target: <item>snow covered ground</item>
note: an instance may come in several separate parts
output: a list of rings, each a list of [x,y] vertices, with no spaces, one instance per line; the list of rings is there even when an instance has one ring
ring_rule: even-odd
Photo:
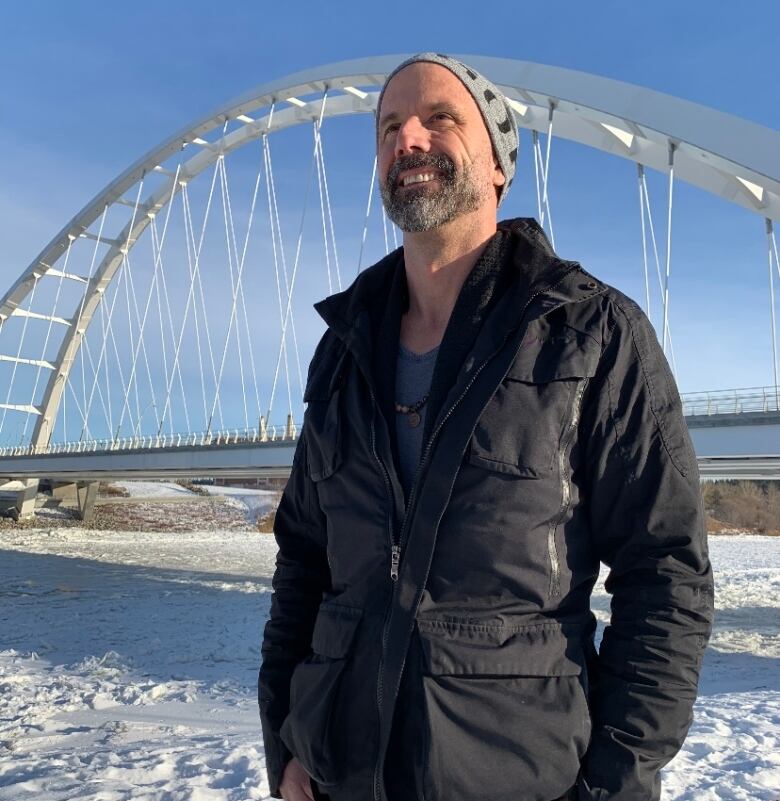
[[[278,503],[280,492],[273,490],[212,485],[204,484],[199,486],[202,491],[209,495],[222,498],[229,505],[243,513],[248,523],[254,526],[259,518],[271,512]],[[152,499],[178,498],[183,499],[197,497],[191,490],[175,482],[129,480],[112,482],[114,486],[124,490],[130,497]]]
[[[240,801],[269,797],[254,689],[262,628],[268,609],[275,548],[272,536],[249,531],[171,532],[107,532],[70,528],[55,530],[4,530],[0,538],[0,801],[63,801],[67,799],[114,801]],[[780,538],[747,536],[710,539],[716,574],[718,615],[714,637],[707,654],[695,722],[683,750],[666,771],[663,801],[774,801],[780,793]],[[601,620],[606,619],[608,600],[601,589],[594,602]]]
[[[118,480],[111,483],[116,487],[125,491],[129,497],[158,498],[162,498],[176,496],[192,496],[194,493],[187,488],[175,482],[164,481],[124,480]]]
[[[247,519],[253,523],[259,518],[271,512],[278,504],[280,493],[276,491],[247,488],[222,486],[202,485],[202,489],[212,495],[218,495],[224,497],[228,503],[232,504],[239,508],[244,508]]]

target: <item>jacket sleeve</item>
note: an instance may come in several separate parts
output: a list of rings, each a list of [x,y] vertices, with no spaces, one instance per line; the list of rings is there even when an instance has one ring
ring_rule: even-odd
[[[325,520],[316,501],[315,489],[308,474],[306,454],[306,427],[304,423],[296,448],[290,477],[283,494],[275,517],[274,532],[278,547],[269,618],[265,626],[261,651],[262,659],[258,681],[258,695],[265,750],[266,764],[271,797],[280,798],[279,785],[285,767],[292,755],[280,739],[279,731],[289,710],[289,686],[294,667],[308,654],[316,614],[324,592],[331,586],[326,550]]]
[[[590,387],[583,412],[586,471],[584,481],[594,546],[599,559],[610,568],[606,588],[611,595],[611,619],[603,634],[591,690],[593,729],[578,788],[580,801],[657,801],[660,795],[660,770],[680,749],[690,725],[703,652],[711,630],[713,611],[713,586],[696,458],[684,418],[675,383],[650,323],[636,304],[620,295],[609,302],[601,360]]]

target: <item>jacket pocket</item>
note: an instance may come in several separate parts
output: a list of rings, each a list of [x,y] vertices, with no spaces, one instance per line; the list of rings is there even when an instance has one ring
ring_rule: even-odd
[[[461,620],[417,620],[423,657],[423,689],[427,747],[423,776],[426,801],[515,801],[520,796],[526,801],[547,801],[565,794],[575,784],[590,735],[590,720],[583,682],[585,625],[564,625],[555,622],[521,627]]]
[[[530,333],[526,336],[511,367],[478,420],[470,442],[469,463],[494,471],[525,478],[544,478],[552,475],[556,467],[557,458],[576,399],[577,389],[583,379],[595,374],[601,347],[592,338],[573,329],[566,328],[553,336],[549,335],[543,339]]]
[[[280,730],[280,736],[287,747],[298,759],[312,778],[322,785],[334,785],[343,779],[345,756],[345,739],[337,727],[336,720],[342,697],[342,677],[350,656],[353,640],[362,616],[362,609],[332,603],[322,603],[314,625],[311,646],[312,653],[296,666],[291,679],[289,712]]]
[[[327,400],[310,400],[307,410],[304,423],[307,433],[307,465],[309,474],[314,483],[328,478],[340,468],[342,460],[340,406],[340,390],[336,389]]]
[[[339,469],[342,461],[341,391],[346,369],[346,350],[330,349],[316,366],[312,362],[312,367],[304,392],[303,399],[307,406],[304,418],[307,440],[307,467],[311,479],[316,482],[326,479]]]

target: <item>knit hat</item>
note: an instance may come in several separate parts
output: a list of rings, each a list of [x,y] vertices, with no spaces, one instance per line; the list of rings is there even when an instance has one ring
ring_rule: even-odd
[[[494,84],[474,69],[448,55],[426,52],[415,55],[401,63],[389,74],[379,95],[376,113],[376,120],[378,125],[381,104],[385,91],[391,79],[402,69],[416,62],[430,62],[444,67],[454,74],[463,84],[478,106],[490,137],[495,155],[505,178],[498,200],[500,206],[511,185],[514,174],[517,157],[519,136],[515,117],[504,96]]]

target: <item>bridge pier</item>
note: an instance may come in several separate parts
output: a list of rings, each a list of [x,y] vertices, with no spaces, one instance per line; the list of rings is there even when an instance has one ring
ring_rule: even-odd
[[[20,483],[24,486],[17,493],[14,505],[10,510],[12,515],[16,520],[23,519],[28,519],[34,517],[35,506],[38,490],[39,481],[36,477],[32,479],[23,479]]]
[[[91,522],[94,516],[94,508],[100,482],[92,481],[90,482],[77,482],[76,487],[78,515],[80,519],[87,523]]]
[[[285,431],[285,438],[291,440],[297,438],[297,429],[293,420],[293,416],[289,413],[287,416],[287,421]]]
[[[52,498],[67,506],[75,507],[77,517],[87,523],[91,522],[94,515],[94,508],[100,482],[95,481],[81,482],[52,483]]]

